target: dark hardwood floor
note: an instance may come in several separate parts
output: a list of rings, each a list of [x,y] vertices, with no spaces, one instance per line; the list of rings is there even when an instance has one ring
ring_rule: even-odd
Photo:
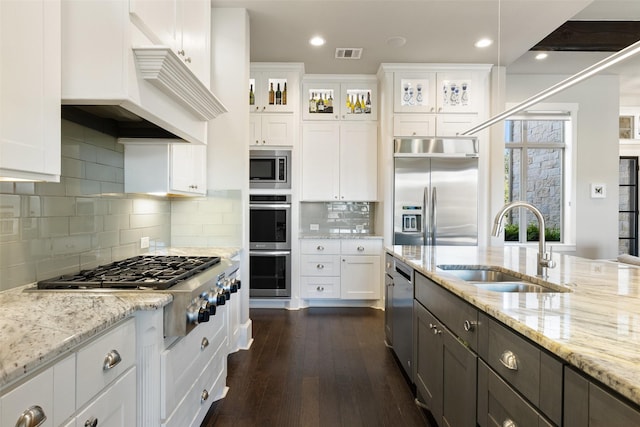
[[[367,308],[310,308],[297,311],[265,309],[252,309],[250,314],[253,324],[254,343],[249,350],[242,350],[229,356],[227,384],[230,388],[226,398],[213,404],[201,427],[248,426],[343,426],[347,427],[366,426],[430,426],[427,415],[415,405],[412,393],[391,352],[384,344],[384,311]]]

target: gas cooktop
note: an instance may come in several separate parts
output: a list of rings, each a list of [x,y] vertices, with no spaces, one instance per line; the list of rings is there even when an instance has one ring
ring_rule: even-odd
[[[221,257],[171,256],[137,256],[87,270],[83,270],[76,274],[64,275],[41,281],[37,285],[38,289],[77,289],[100,288],[133,289],[146,289],[165,290],[219,263]]]

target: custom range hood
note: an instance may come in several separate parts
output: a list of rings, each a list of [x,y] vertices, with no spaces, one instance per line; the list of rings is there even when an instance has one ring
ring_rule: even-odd
[[[96,1],[87,2],[66,0],[62,2],[62,118],[69,120],[114,136],[121,142],[183,142],[206,145],[207,122],[228,110],[209,89],[209,55],[198,58],[199,64],[190,63],[176,53],[175,47],[154,43],[131,18],[128,2]]]

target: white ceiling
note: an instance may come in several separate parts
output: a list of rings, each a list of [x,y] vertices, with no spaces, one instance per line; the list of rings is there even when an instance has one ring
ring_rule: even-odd
[[[251,34],[251,62],[304,62],[306,73],[363,74],[375,74],[380,63],[407,62],[446,63],[489,63],[507,66],[507,73],[572,74],[609,55],[605,53],[581,53],[552,52],[543,63],[533,60],[529,49],[564,22],[571,19],[598,20],[640,20],[640,0],[212,0],[213,7],[244,7],[249,11]],[[640,58],[626,62],[612,70],[621,74],[621,91],[633,90],[640,94]],[[361,60],[340,60],[334,58],[336,48],[357,48],[364,48]],[[496,41],[491,47],[481,50],[472,45],[480,37],[489,37]],[[316,48],[309,46],[308,41],[313,35],[322,35],[327,41],[325,46]],[[403,36],[407,41],[403,47],[394,47],[386,41],[393,36]]]

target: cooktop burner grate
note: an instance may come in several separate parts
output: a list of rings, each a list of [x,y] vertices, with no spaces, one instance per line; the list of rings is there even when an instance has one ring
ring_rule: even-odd
[[[77,289],[94,288],[151,289],[164,290],[219,263],[220,257],[167,256],[138,256],[104,265],[88,270],[83,270],[76,274],[66,275],[56,277],[38,282],[38,289]]]

